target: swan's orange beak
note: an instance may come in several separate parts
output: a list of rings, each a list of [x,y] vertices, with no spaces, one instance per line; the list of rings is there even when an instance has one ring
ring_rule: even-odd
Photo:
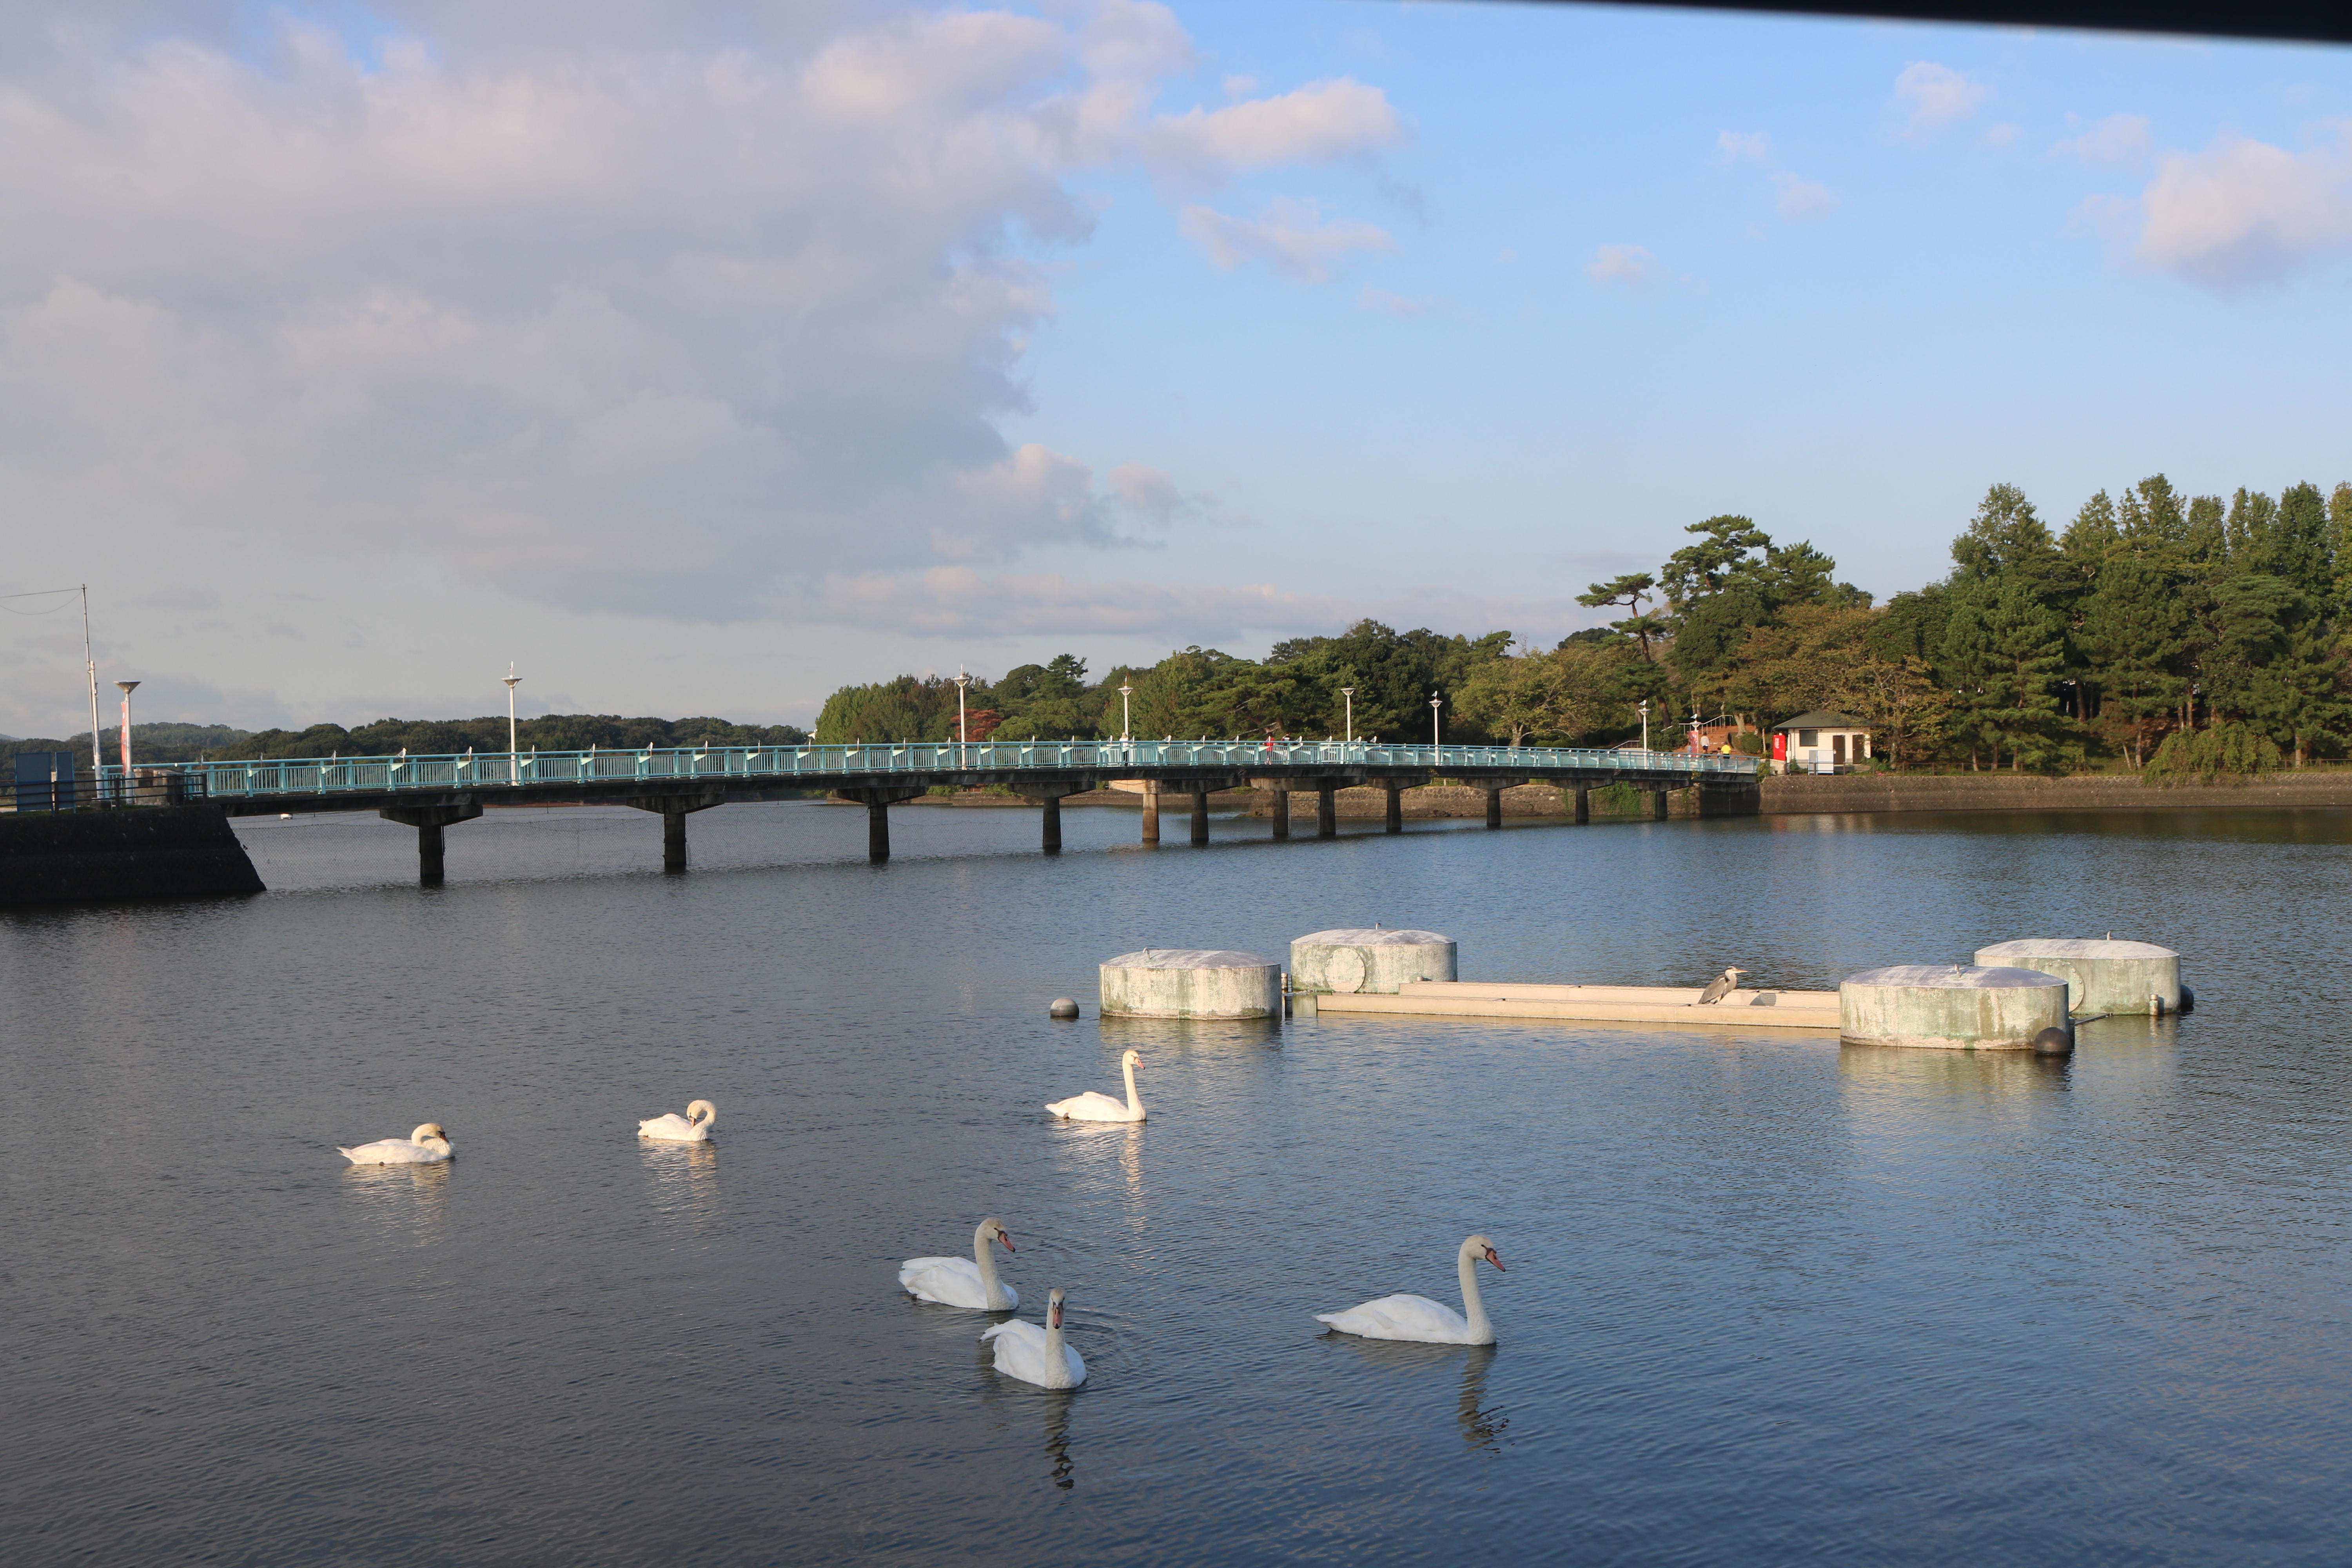
[[[996,1238],[1010,1254],[1015,1251],[1013,1244],[1008,1234],[1001,1230],[996,1235]]]
[[[1490,1247],[1485,1250],[1486,1260],[1495,1267],[1498,1271],[1506,1271],[1495,1248]]]
[[[1057,1304],[1052,1310],[1048,1326],[1058,1329],[1063,1326],[1062,1318],[1063,1309]]]

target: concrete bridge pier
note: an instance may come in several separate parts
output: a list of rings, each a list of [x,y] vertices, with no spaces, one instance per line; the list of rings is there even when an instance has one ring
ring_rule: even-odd
[[[1527,782],[1517,779],[1484,781],[1481,785],[1485,797],[1485,826],[1490,829],[1499,829],[1502,826],[1502,792]]]
[[[1670,814],[1669,791],[1662,788],[1651,790],[1651,819],[1656,821],[1667,821]]]
[[[891,856],[887,809],[890,805],[914,799],[928,792],[925,788],[907,787],[874,787],[838,790],[835,792],[837,798],[863,803],[868,810],[868,860],[877,863],[886,861]]]
[[[1338,785],[1334,781],[1322,780],[1317,782],[1318,805],[1317,811],[1317,837],[1321,838],[1336,837],[1336,793]]]
[[[1290,813],[1290,781],[1283,778],[1269,778],[1250,780],[1253,787],[1271,792],[1272,838],[1286,841],[1291,836]]]
[[[1385,783],[1385,801],[1384,831],[1390,834],[1401,834],[1402,826],[1402,797],[1404,784],[1398,781],[1391,780]]]
[[[1191,824],[1190,841],[1194,845],[1206,845],[1209,841],[1209,790],[1204,787],[1194,787],[1191,792]]]
[[[1573,785],[1571,817],[1575,824],[1589,824],[1591,819],[1590,800],[1590,787],[1582,783]]]
[[[419,886],[439,886],[444,882],[445,826],[481,816],[484,808],[477,804],[446,805],[383,807],[379,814],[383,819],[415,827],[418,833]]]
[[[1143,796],[1140,843],[1156,846],[1160,841],[1160,784],[1154,780],[1146,780]]]
[[[687,868],[688,859],[685,818],[688,814],[724,804],[720,799],[706,795],[690,795],[629,796],[624,803],[634,808],[662,816],[664,823],[664,870],[680,873]]]
[[[1041,851],[1054,855],[1063,848],[1061,814],[1061,802],[1065,795],[1080,792],[1076,786],[1055,790],[1023,792],[1024,798],[1042,806]]]

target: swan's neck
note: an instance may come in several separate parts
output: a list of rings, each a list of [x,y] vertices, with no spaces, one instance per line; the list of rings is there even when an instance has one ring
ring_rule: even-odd
[[[1071,1386],[1063,1328],[1055,1321],[1050,1311],[1045,1339],[1045,1361],[1043,1387],[1062,1388]]]
[[[691,1119],[690,1124],[706,1131],[715,1125],[715,1108],[706,1107],[697,1110]]]
[[[991,1237],[984,1227],[975,1231],[974,1254],[976,1267],[982,1281],[986,1310],[1000,1310],[1008,1309],[1011,1305],[998,1279],[991,1249]]]
[[[1476,1344],[1493,1343],[1495,1337],[1494,1331],[1484,1308],[1476,1275],[1477,1254],[1465,1248],[1459,1256],[1458,1269],[1470,1343]]]
[[[1129,1112],[1131,1118],[1140,1120],[1143,1115],[1143,1110],[1134,1075],[1134,1063],[1126,1061],[1123,1065],[1126,1095]]]

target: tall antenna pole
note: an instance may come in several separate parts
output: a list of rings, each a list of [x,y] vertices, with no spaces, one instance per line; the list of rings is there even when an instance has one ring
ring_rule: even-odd
[[[87,584],[80,584],[91,721],[93,769],[101,772],[104,766],[102,751],[100,742],[100,712],[98,685],[91,641]]]

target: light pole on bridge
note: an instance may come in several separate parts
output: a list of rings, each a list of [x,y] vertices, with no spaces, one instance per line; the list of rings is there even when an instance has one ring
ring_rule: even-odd
[[[1642,721],[1642,750],[1646,753],[1649,750],[1649,716],[1650,701],[1645,697],[1637,703]]]
[[[1129,700],[1133,688],[1125,679],[1118,689],[1122,701],[1122,731],[1120,740],[1123,747],[1131,745],[1131,727],[1129,716]]]
[[[121,717],[120,753],[127,790],[132,763],[131,717],[131,693],[142,682],[134,680],[118,680],[114,683],[122,693]]]
[[[1352,697],[1354,689],[1353,686],[1340,689],[1346,702],[1345,739],[1348,743],[1352,744]]]
[[[1428,703],[1432,710],[1433,726],[1433,752],[1443,744],[1440,739],[1440,719],[1439,710],[1442,699],[1434,690]]]
[[[508,690],[509,712],[509,787],[520,785],[518,757],[519,752],[515,690],[520,678],[515,673],[515,665],[510,660],[509,676],[501,679]]]
[[[968,741],[968,730],[965,712],[966,689],[971,677],[961,667],[955,680],[959,691],[958,747],[957,765],[960,770],[966,765],[965,745]]]

